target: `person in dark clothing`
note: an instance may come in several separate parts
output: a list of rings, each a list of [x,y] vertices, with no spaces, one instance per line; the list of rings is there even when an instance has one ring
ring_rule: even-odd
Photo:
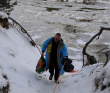
[[[61,70],[63,66],[61,62],[63,58],[67,58],[68,56],[68,52],[66,47],[62,39],[61,38],[61,34],[59,33],[58,32],[55,36],[55,37],[50,38],[45,41],[42,47],[42,53],[41,55],[42,57],[47,47],[46,58],[46,68],[49,69],[50,75],[49,80],[52,80],[53,76],[54,75],[55,82],[56,82],[59,76],[60,72],[62,76],[63,73],[64,75],[64,71],[63,69],[62,74],[61,71]],[[54,73],[54,69],[55,69],[55,73]]]
[[[52,43],[51,56],[50,60],[52,60],[50,62],[49,71],[51,74],[49,78],[49,80],[52,80],[52,78],[54,74],[54,67],[55,69],[55,80],[57,80],[59,75],[59,72],[57,60],[57,49],[59,42],[55,42],[53,37]]]

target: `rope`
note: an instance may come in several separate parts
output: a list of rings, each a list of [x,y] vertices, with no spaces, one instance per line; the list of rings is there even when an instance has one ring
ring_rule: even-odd
[[[35,45],[38,49],[41,55],[41,52],[39,48],[32,38],[24,28],[16,21],[12,18],[10,17],[8,17],[8,18],[18,25],[21,29],[22,32],[27,34],[27,35]]]
[[[55,93],[55,91],[57,87],[57,85],[58,83],[62,72],[65,64],[67,62],[64,62],[64,64],[60,73],[60,76],[59,76],[56,84],[54,89],[53,93]]]

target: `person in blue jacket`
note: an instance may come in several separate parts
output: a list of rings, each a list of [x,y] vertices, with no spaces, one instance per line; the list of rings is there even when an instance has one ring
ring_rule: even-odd
[[[62,69],[62,66],[63,68],[63,64],[61,62],[64,57],[65,59],[68,58],[68,52],[66,46],[61,38],[61,34],[60,33],[56,33],[55,36],[50,38],[45,41],[42,47],[42,51],[41,56],[43,56],[46,49],[46,68],[49,69],[50,74],[49,79],[50,80],[52,80],[54,74],[54,79],[56,83],[57,81],[57,80],[60,74],[60,72],[62,76],[63,73],[64,75],[64,70],[63,70]],[[55,68],[55,73],[54,71]],[[62,72],[61,71],[61,70],[63,71]]]

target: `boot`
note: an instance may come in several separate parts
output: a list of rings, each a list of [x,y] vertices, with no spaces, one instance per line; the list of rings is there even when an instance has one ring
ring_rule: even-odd
[[[53,76],[54,75],[50,74],[49,79],[50,80],[52,80]]]
[[[58,78],[54,76],[54,80],[56,84],[58,80]],[[58,83],[59,83],[59,82],[58,81]]]
[[[57,80],[58,82],[58,84],[59,84],[61,80],[59,80],[59,82],[58,79],[55,79],[55,83],[57,83]]]

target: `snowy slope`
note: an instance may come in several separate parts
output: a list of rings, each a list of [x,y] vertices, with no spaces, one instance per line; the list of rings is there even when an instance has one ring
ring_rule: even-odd
[[[10,86],[10,92],[8,93],[52,93],[55,87],[55,83],[52,82],[48,80],[49,73],[48,72],[42,73],[44,74],[38,75],[35,71],[35,66],[40,56],[39,52],[37,49],[30,45],[28,41],[20,32],[13,28],[11,28],[8,30],[5,29],[0,26],[0,67],[0,74],[4,74],[7,75],[8,79],[9,80],[3,80],[5,79],[0,77],[0,83],[1,81],[4,86],[6,82],[9,82]],[[109,76],[110,74],[108,70],[109,70],[110,63],[104,68],[102,68],[102,65],[100,66],[96,69],[97,65],[88,66],[80,70],[81,68],[81,64],[77,63],[79,62],[74,62],[75,68],[79,69],[80,71],[78,73],[72,74],[66,73],[60,78],[61,82],[57,87],[56,89],[56,93],[93,93],[95,92],[95,88],[94,81],[96,77],[100,78],[101,75],[104,71],[107,72],[105,77],[104,84],[108,84],[110,79]],[[97,91],[96,89],[96,93],[109,93],[110,89],[108,88],[105,90],[101,92],[101,91],[100,87]],[[91,72],[94,71],[94,73],[90,75],[90,71]],[[100,70],[101,67],[101,72]]]
[[[52,93],[54,89],[56,84],[48,80],[49,75],[48,71],[43,73],[44,74],[38,75],[35,71],[35,67],[37,63],[40,56],[40,54],[36,47],[31,46],[28,40],[18,31],[14,28],[11,28],[7,30],[3,28],[0,26],[0,87],[4,86],[8,81],[10,85],[9,89],[10,89],[9,93]],[[110,64],[109,64],[103,68],[101,64],[96,65],[88,66],[82,69],[82,63],[76,61],[75,63],[73,60],[74,67],[75,65],[75,70],[79,70],[79,72],[70,74],[71,73],[66,73],[60,78],[61,82],[57,87],[55,93],[110,93],[109,83],[110,75],[109,70]],[[99,86],[98,89],[95,89],[95,84],[94,86],[95,78],[99,79],[102,82],[98,82]],[[1,77],[2,74],[7,75],[8,79],[6,81],[5,79]],[[101,90],[101,85],[107,85],[107,86],[102,92]],[[85,43],[81,40],[79,40],[78,43],[83,44]],[[77,58],[81,59],[80,56],[75,56],[73,59]],[[104,75],[102,78],[103,73],[104,71]],[[72,48],[72,49],[76,50],[73,48]],[[93,70],[93,74],[92,72]]]
[[[40,54],[37,49],[30,45],[29,41],[23,36],[20,32],[13,28],[11,28],[7,30],[3,28],[0,25],[0,71],[2,68],[2,73],[6,75],[7,75],[9,83],[10,83],[10,93],[14,93],[16,92],[21,93],[26,92],[30,85],[27,83],[29,83],[31,78],[34,77],[35,77],[36,73],[33,71],[35,71],[35,67],[40,56]],[[30,91],[29,93],[31,93]]]
[[[47,93],[52,92],[55,86],[55,83],[50,82],[48,79],[49,73],[47,72],[41,75],[38,75],[35,71],[35,67],[37,63],[39,58],[40,58],[40,54],[38,50],[32,46],[30,44],[28,40],[18,31],[14,28],[11,28],[7,30],[3,28],[0,25],[0,74],[6,75],[8,78],[8,80],[3,79],[5,78],[0,77],[0,81],[1,87],[6,85],[6,84],[8,81],[10,85],[9,90],[10,88],[10,93],[34,93],[38,92],[42,93],[46,92]],[[68,73],[66,76],[67,76],[66,78],[68,77]],[[81,67],[81,64],[78,65]],[[70,73],[69,75],[71,76]]]
[[[52,82],[48,80],[49,73],[48,72],[42,73],[44,74],[38,75],[35,71],[35,66],[40,56],[39,51],[35,48],[29,44],[29,42],[20,32],[13,28],[11,28],[8,30],[5,29],[0,26],[0,67],[0,73],[1,75],[1,70],[3,74],[7,75],[8,79],[7,81],[0,77],[0,82],[4,82],[4,84],[8,81],[10,85],[10,92],[8,93],[52,93],[55,87],[55,83]],[[110,88],[108,87],[103,91],[101,91],[101,84],[97,90],[96,91],[94,83],[96,77],[99,78],[100,78],[103,72],[106,72],[104,81],[103,80],[101,80],[103,84],[107,85],[108,84],[110,80],[109,76],[110,76],[109,68],[110,64],[103,68],[101,64],[97,65],[88,66],[84,68],[81,71],[81,64],[77,63],[79,62],[74,62],[75,67],[80,70],[78,73],[72,74],[66,73],[60,78],[61,82],[57,87],[55,93],[108,93],[110,92]],[[100,82],[99,83],[100,85]]]

